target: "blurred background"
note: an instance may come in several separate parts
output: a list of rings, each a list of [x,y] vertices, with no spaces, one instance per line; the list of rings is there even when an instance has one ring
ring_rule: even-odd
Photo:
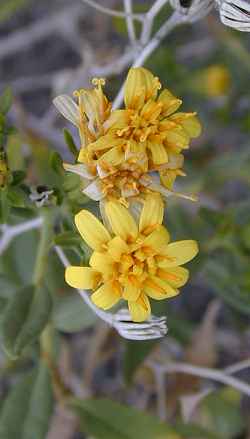
[[[202,136],[194,141],[185,156],[186,177],[178,180],[177,187],[185,192],[199,194],[199,202],[194,205],[184,201],[169,200],[165,220],[173,239],[198,239],[201,254],[190,264],[191,278],[179,297],[164,303],[157,303],[153,312],[167,316],[169,334],[160,342],[129,342],[122,339],[93,315],[76,295],[64,282],[64,269],[52,253],[47,275],[49,288],[53,297],[52,323],[54,348],[58,370],[52,375],[53,389],[45,405],[50,408],[42,420],[46,425],[42,432],[29,436],[19,430],[4,430],[1,439],[29,438],[36,439],[80,439],[94,437],[103,439],[136,438],[121,430],[121,434],[112,432],[107,425],[103,427],[97,413],[91,415],[101,432],[94,433],[86,416],[82,427],[81,418],[61,405],[57,381],[61,380],[79,397],[93,396],[104,397],[142,410],[174,426],[171,434],[164,436],[147,436],[153,438],[250,439],[250,399],[238,390],[182,374],[169,375],[164,383],[159,383],[157,371],[149,363],[182,360],[197,366],[212,368],[221,368],[250,359],[250,139],[250,34],[238,32],[225,27],[220,21],[216,9],[205,18],[191,25],[180,26],[167,36],[145,64],[173,94],[183,99],[183,111],[197,111],[203,127]],[[57,151],[64,160],[72,160],[65,143],[61,128],[68,126],[77,144],[77,133],[58,114],[51,100],[60,93],[71,94],[77,88],[89,87],[92,76],[106,77],[106,92],[110,99],[115,97],[126,75],[129,64],[118,62],[128,49],[127,29],[123,19],[106,15],[78,0],[0,0],[0,95],[7,85],[13,92],[13,103],[7,121],[17,129],[8,139],[6,148],[11,171],[27,169],[28,185],[60,186],[61,182],[48,165],[51,150]],[[37,231],[31,231],[16,238],[1,256],[0,271],[1,314],[10,298],[20,286],[26,284],[32,275],[37,243]],[[32,346],[22,358],[12,361],[0,350],[0,422],[6,425],[6,401],[17,401],[17,396],[10,398],[14,387],[36,363],[36,347]],[[16,199],[10,222],[14,224],[24,219],[27,209]],[[72,192],[71,203],[75,212],[87,201],[79,200],[70,185],[63,190]],[[154,2],[134,0],[134,12],[145,12]],[[169,6],[164,7],[153,25],[157,30],[169,14]],[[106,0],[98,4],[123,11],[122,1]],[[250,372],[247,368],[236,376],[250,384]],[[14,415],[20,425],[23,415],[18,408]],[[23,405],[21,396],[16,407]],[[46,393],[45,387],[39,390]]]

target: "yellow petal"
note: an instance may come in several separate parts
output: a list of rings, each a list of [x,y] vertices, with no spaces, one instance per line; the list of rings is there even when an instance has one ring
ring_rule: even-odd
[[[93,293],[91,297],[92,302],[98,307],[103,309],[106,310],[110,308],[116,304],[120,299],[121,298],[121,294],[120,289],[116,287],[113,282],[108,282],[104,284],[101,287]]]
[[[182,240],[184,241],[179,241],[171,243],[166,247],[162,253],[166,258],[163,262],[159,263],[159,266],[166,268],[167,267],[174,267],[185,264],[191,260],[197,255],[198,251],[198,246],[196,241],[192,240]]]
[[[108,242],[111,238],[110,234],[100,221],[96,218],[93,214],[86,210],[81,210],[75,217],[75,223],[78,230],[82,237],[86,242],[89,246],[95,250],[102,250],[104,244]]]
[[[165,170],[161,172],[160,173],[160,180],[164,187],[168,188],[167,189],[171,190],[175,181],[177,175],[176,170],[172,170],[168,169],[169,170]]]
[[[92,268],[88,267],[72,266],[70,266],[66,268],[65,275],[65,279],[66,281],[71,287],[79,289],[95,289],[100,279],[100,277],[99,273]]]
[[[176,296],[179,292],[179,291],[172,287],[170,284],[163,280],[155,276],[152,276],[146,280],[143,287],[144,292],[150,297],[156,300],[161,300]]]
[[[145,294],[141,294],[137,300],[138,301],[128,301],[128,306],[132,319],[132,321],[137,322],[142,322],[146,320],[150,317],[151,311],[150,303],[146,295]]]
[[[137,68],[130,68],[125,84],[124,93],[124,99],[126,107],[132,109],[137,109],[141,108],[146,100],[150,98],[155,99],[158,91],[161,86],[159,82],[158,78],[154,77],[152,73],[146,69],[141,67]]]
[[[164,212],[164,204],[162,199],[161,196],[157,195],[152,195],[147,197],[145,202],[144,203],[140,218],[139,227],[139,231],[143,233],[148,234],[147,232],[150,231],[151,228],[158,224],[162,224]]]
[[[175,115],[171,116],[171,120],[172,120],[180,124],[187,133],[191,138],[195,138],[199,136],[201,133],[201,125],[198,118],[195,114],[196,113],[176,113]]]
[[[160,279],[164,280],[172,286],[176,288],[183,287],[181,286],[185,285],[189,277],[189,272],[186,268],[179,266],[178,267],[174,267],[165,269],[160,269],[157,271],[157,275]]]
[[[130,108],[131,109],[135,108],[139,108],[143,105],[145,98],[146,92],[141,69],[137,68],[131,68],[128,73],[124,89],[124,100],[126,108]]]
[[[174,147],[178,147],[176,148],[183,149],[188,148],[189,144],[189,139],[190,141],[188,134],[183,130],[185,129],[176,129],[178,128],[170,130],[166,134],[166,140],[167,146]]]
[[[176,98],[169,90],[165,89],[160,93],[160,94],[158,98],[158,102],[162,103],[162,114],[165,118],[166,117],[173,113],[181,106],[182,102],[181,100]]]
[[[195,116],[194,116],[184,120],[181,125],[191,138],[195,138],[201,135],[201,125],[197,117]]]
[[[115,138],[113,135],[109,134],[102,136],[97,140],[95,142],[91,143],[87,146],[90,151],[94,151],[107,150],[123,144],[123,140],[119,138]]]
[[[91,267],[104,275],[109,276],[107,275],[112,275],[113,271],[113,266],[114,264],[112,259],[107,253],[103,253],[95,251],[94,251],[91,256],[89,263]]]
[[[170,238],[167,230],[164,226],[160,225],[148,236],[147,236],[143,242],[143,248],[149,248],[153,250],[155,252],[161,252],[166,246],[166,249]]]
[[[105,123],[105,127],[108,131],[107,135],[112,135],[112,133],[116,132],[117,129],[122,129],[127,127],[129,123],[130,117],[130,110],[126,110],[123,109],[119,110],[113,110],[109,118]]]
[[[125,242],[120,236],[115,236],[108,244],[108,253],[114,261],[119,262],[122,254],[126,254],[129,252],[129,248],[128,246]]]
[[[179,154],[173,153],[168,153],[168,158],[169,160],[167,164],[166,165],[166,169],[178,169],[182,167],[184,162],[184,157],[183,155],[178,153]]]
[[[168,162],[168,155],[166,149],[163,145],[164,144],[158,143],[148,142],[147,146],[148,148],[151,152],[152,156],[152,160],[155,165],[160,165],[164,164]]]
[[[139,288],[137,284],[131,279],[125,284],[123,294],[122,293],[123,299],[130,301],[136,301],[138,298],[141,292],[141,288]]]
[[[123,162],[124,160],[124,152],[123,152],[121,147],[114,147],[108,151],[101,156],[98,160],[98,162],[100,165],[108,163],[109,165],[116,166]]]
[[[118,202],[107,202],[105,206],[105,211],[109,221],[114,234],[120,236],[124,241],[128,241],[133,240],[137,237],[138,233],[137,226],[132,216],[126,208]]]

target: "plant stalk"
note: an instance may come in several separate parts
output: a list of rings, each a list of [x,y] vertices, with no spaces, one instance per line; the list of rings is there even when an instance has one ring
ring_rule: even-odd
[[[33,280],[35,286],[37,287],[41,285],[43,281],[47,266],[48,260],[48,256],[50,248],[53,235],[53,220],[54,216],[53,213],[53,209],[45,207],[41,209],[43,214],[41,215],[43,220],[41,230],[41,235],[39,243],[38,248],[35,266]]]

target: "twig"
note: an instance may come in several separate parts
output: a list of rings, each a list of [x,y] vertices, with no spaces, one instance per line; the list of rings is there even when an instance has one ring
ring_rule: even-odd
[[[42,218],[39,217],[34,219],[14,226],[10,226],[6,225],[1,226],[2,236],[0,240],[0,254],[2,254],[8,247],[13,239],[17,236],[33,229],[40,228],[42,224]]]
[[[155,2],[146,14],[141,35],[141,42],[143,46],[147,43],[151,35],[153,23],[155,17],[159,12],[162,7],[169,1],[167,0],[156,0]]]
[[[130,0],[123,0],[125,13],[126,13],[126,20],[128,35],[131,43],[135,48],[136,42],[136,37],[134,25],[133,20],[132,1]]]
[[[163,38],[165,38],[175,27],[183,22],[184,18],[176,10],[172,15],[161,27],[149,43],[145,47],[142,51],[140,55],[133,64],[132,67],[138,67],[142,65],[145,61],[159,45]],[[122,104],[123,92],[124,84],[120,90],[114,101],[113,106],[114,110]]]
[[[94,76],[103,76],[105,77],[110,76],[115,74],[119,74],[133,61],[134,57],[134,50],[129,49],[131,50],[126,51],[122,56],[110,63],[106,65],[102,66],[93,66],[93,67],[90,71],[91,75]]]
[[[94,8],[103,13],[120,18],[127,18],[128,16],[134,19],[139,21],[143,21],[145,14],[133,13],[135,14],[129,14],[111,9],[103,6],[101,5],[97,2],[93,0],[82,0],[83,2],[84,3]]]
[[[210,379],[230,386],[240,391],[250,397],[250,385],[236,378],[230,376],[223,370],[213,369],[202,367],[200,367],[186,363],[169,363],[165,365],[156,364],[156,363],[151,361],[147,363],[150,367],[160,374],[171,373],[183,373],[201,377],[202,378]]]
[[[250,358],[247,359],[242,361],[241,361],[224,369],[224,372],[228,374],[233,374],[243,370],[243,369],[250,368]]]
[[[53,33],[58,32],[65,34],[64,29],[65,29],[65,25],[69,26],[69,23],[78,19],[82,9],[79,4],[75,5],[71,5],[67,8],[63,8],[62,11],[52,15],[50,18],[46,17],[38,22],[26,28],[14,32],[9,36],[1,39],[0,54],[0,58],[2,58],[26,49],[32,44],[33,45],[37,42],[46,37],[46,38]]]
[[[156,387],[157,395],[158,396],[157,401],[157,410],[158,416],[161,421],[166,421],[167,410],[166,389],[165,375],[163,374],[159,374],[155,369],[154,371],[154,375]]]

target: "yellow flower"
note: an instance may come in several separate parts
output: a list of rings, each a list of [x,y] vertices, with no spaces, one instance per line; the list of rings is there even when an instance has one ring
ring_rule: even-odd
[[[163,183],[167,188],[171,188],[176,175],[182,175],[181,167],[183,157],[180,153],[184,149],[188,148],[191,139],[200,135],[201,127],[195,113],[176,112],[183,102],[166,89],[159,93],[161,85],[157,77],[144,68],[130,68],[125,85],[125,109],[113,111],[105,123],[105,134],[101,137],[88,145],[87,150],[80,150],[79,161],[85,163],[87,155],[95,155],[99,160],[112,161],[114,156],[119,155],[120,162],[137,153],[146,154],[149,171],[159,171]],[[175,169],[168,168],[171,160],[178,164]]]
[[[202,89],[208,96],[212,97],[216,97],[221,96],[227,94],[230,88],[231,83],[231,79],[230,74],[228,69],[222,65],[215,65],[209,67],[203,72],[202,77],[202,81],[203,85]]]
[[[92,83],[95,87],[92,89],[81,89],[74,92],[74,96],[78,99],[78,104],[69,96],[65,95],[61,95],[55,98],[53,102],[56,107],[61,113],[61,114],[78,128],[81,141],[81,147],[84,148],[90,143],[95,141],[104,134],[104,123],[109,117],[111,109],[111,104],[103,93],[102,86],[105,85],[105,80],[101,78],[93,78]]]
[[[149,298],[160,300],[176,296],[179,292],[179,288],[187,282],[189,271],[181,266],[191,260],[198,252],[197,242],[190,240],[169,243],[169,235],[167,230],[162,224],[164,210],[162,199],[158,195],[146,197],[138,222],[124,206],[117,202],[110,201],[104,204],[106,227],[92,214],[86,210],[80,211],[75,218],[76,225],[83,239],[93,250],[89,263],[90,267],[71,266],[66,269],[66,282],[74,288],[95,290],[90,297],[96,306],[106,310],[112,307],[122,299],[127,301],[132,320],[136,322],[141,322],[149,318],[151,311]]]

